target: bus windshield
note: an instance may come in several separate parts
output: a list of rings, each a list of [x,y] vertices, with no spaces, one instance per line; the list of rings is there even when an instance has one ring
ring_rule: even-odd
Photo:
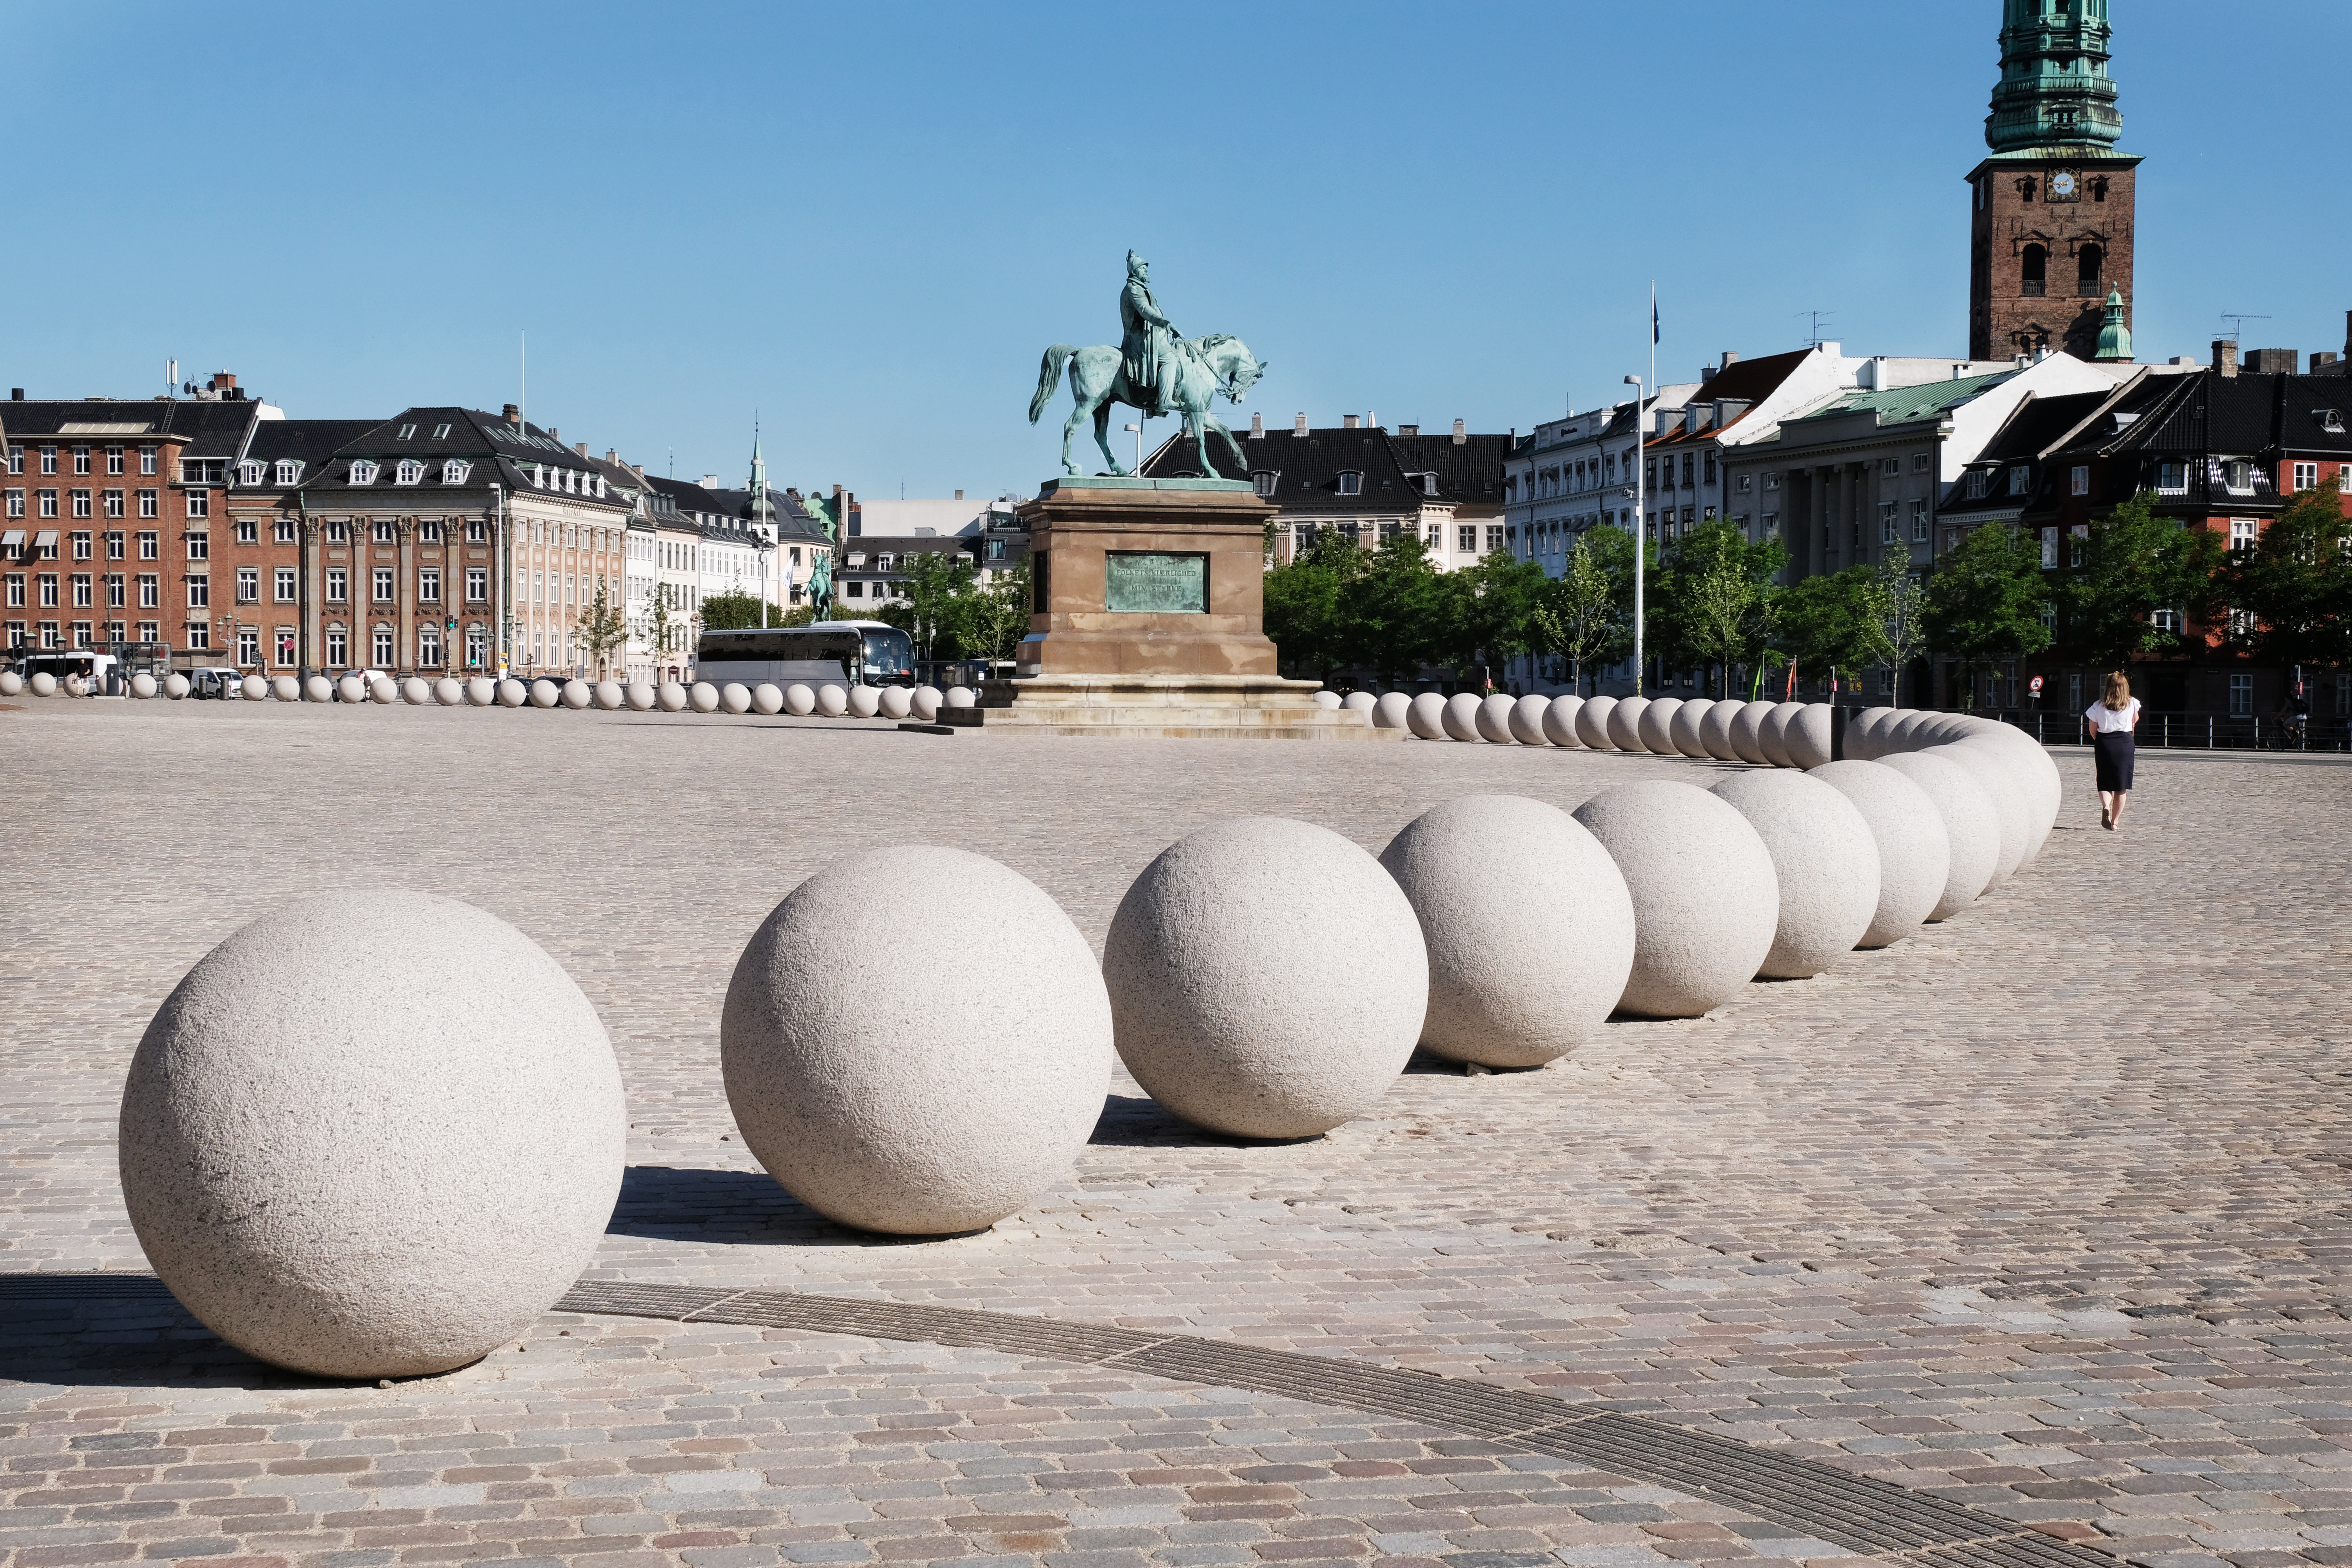
[[[861,627],[867,679],[872,684],[911,677],[911,637],[907,632],[894,627],[866,626]]]

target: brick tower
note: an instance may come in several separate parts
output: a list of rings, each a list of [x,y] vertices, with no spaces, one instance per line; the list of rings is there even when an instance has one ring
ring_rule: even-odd
[[[1985,127],[1990,153],[1971,171],[1970,357],[1983,361],[2050,349],[2095,358],[2109,291],[2122,296],[2124,328],[2129,328],[2134,300],[2133,271],[2137,156],[2117,151],[2122,121],[2109,75],[2108,0],[2003,0],[2000,72]]]

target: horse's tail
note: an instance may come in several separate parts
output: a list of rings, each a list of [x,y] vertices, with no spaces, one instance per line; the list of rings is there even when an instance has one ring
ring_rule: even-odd
[[[1034,425],[1039,418],[1052,397],[1056,384],[1066,365],[1078,351],[1074,345],[1054,344],[1045,351],[1042,360],[1039,382],[1029,409],[1029,421]]]

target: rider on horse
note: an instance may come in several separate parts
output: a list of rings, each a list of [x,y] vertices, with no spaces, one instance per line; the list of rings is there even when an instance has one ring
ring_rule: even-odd
[[[1141,411],[1150,416],[1173,410],[1183,356],[1190,347],[1157,304],[1149,282],[1149,263],[1131,249],[1127,258],[1128,279],[1120,298],[1119,310],[1123,333],[1121,348],[1124,372],[1130,390],[1151,400],[1152,406]]]

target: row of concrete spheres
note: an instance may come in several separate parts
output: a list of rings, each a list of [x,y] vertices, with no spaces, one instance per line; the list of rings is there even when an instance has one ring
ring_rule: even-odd
[[[249,675],[241,679],[237,694],[245,700],[456,707],[554,708],[838,716],[931,721],[941,708],[971,707],[978,699],[970,688],[844,686],[837,684],[695,683],[539,679],[535,680],[379,676],[373,679]],[[0,671],[0,696],[13,696],[28,689],[38,697],[86,695],[80,678],[37,671],[27,680],[14,671]],[[127,693],[134,699],[185,699],[192,691],[187,678],[174,672],[163,679],[143,672],[130,678]]]
[[[1419,1048],[1459,1061],[1522,1068],[1559,1058],[1621,1016],[1696,1016],[1733,999],[1753,977],[1801,977],[1957,912],[2032,860],[2057,812],[2057,773],[2045,752],[2010,729],[1969,718],[1872,710],[1848,730],[1849,761],[1727,776],[1711,789],[1651,777],[1601,791],[1570,812],[1519,795],[1474,795],[1433,806],[1374,855],[1324,826],[1266,816],[1211,824],[1165,848],[1125,891],[1099,962],[1064,910],[1026,879],[984,856],[934,846],[876,848],[820,869],[790,892],[750,935],[719,1017],[719,1070],[742,1143],[797,1199],[847,1226],[930,1237],[985,1228],[1066,1178],[1101,1115],[1115,1058],[1171,1113],[1226,1136],[1273,1141],[1318,1135],[1374,1109]],[[530,938],[480,909],[420,892],[362,890],[286,906],[228,937],[185,974],[144,1032],[123,1091],[120,1146],[125,1203],[146,1254],[182,1303],[222,1337],[262,1359],[321,1376],[377,1378],[445,1372],[484,1355],[553,1304],[589,1262],[609,1221],[626,1155],[627,1108],[608,1034],[577,984]],[[907,931],[986,928],[1020,932],[1014,944],[949,944],[913,966],[902,961]]]

